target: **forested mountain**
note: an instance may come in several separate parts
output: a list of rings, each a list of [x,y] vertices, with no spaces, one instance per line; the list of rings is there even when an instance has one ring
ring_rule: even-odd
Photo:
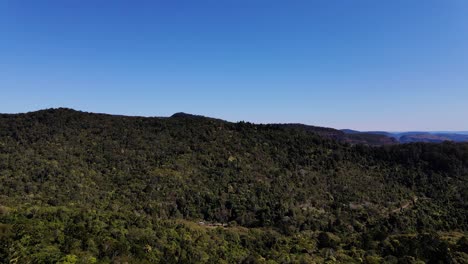
[[[375,147],[331,138],[301,125],[257,125],[243,122],[237,123],[179,113],[169,118],[129,117],[87,113],[66,109],[50,109],[31,113],[0,115],[0,263],[423,263],[468,263],[468,143],[415,143]]]

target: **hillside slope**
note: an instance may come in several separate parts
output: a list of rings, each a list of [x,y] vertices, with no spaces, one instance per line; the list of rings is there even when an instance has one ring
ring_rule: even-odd
[[[323,137],[299,126],[263,125],[236,123],[185,114],[177,114],[169,118],[128,117],[86,113],[67,109],[50,109],[32,113],[0,116],[0,232],[1,236],[0,259],[7,263],[92,263],[266,263],[306,263],[332,261],[351,263],[382,261],[408,263],[418,260],[451,263],[467,258],[468,200],[468,144],[410,144],[380,147],[350,144]]]
[[[394,138],[386,135],[375,133],[357,132],[355,133],[350,130],[339,130],[331,128],[327,128],[314,126],[299,124],[278,124],[278,126],[282,127],[299,129],[314,133],[320,136],[336,140],[340,142],[354,144],[360,144],[372,146],[376,146],[391,145],[396,144],[399,142]]]

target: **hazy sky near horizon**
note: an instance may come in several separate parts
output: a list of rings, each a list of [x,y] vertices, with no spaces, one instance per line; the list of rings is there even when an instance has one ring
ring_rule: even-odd
[[[124,1],[59,0],[53,1],[8,0],[0,2],[0,113],[24,112],[53,107],[68,107],[84,111],[147,116],[168,116],[176,112],[185,112],[216,117],[232,121],[244,120],[258,123],[295,122],[338,128],[397,131],[420,130],[468,130],[468,1],[462,0],[354,0],[278,1],[274,0]]]

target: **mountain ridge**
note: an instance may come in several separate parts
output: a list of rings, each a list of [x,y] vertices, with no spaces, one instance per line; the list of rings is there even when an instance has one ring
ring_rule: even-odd
[[[389,145],[398,143],[390,137],[385,135],[380,135],[376,133],[360,132],[356,131],[357,133],[350,134],[338,129],[326,127],[316,126],[298,123],[271,123],[267,124],[257,124],[260,125],[265,125],[289,128],[295,128],[314,133],[324,137],[352,144],[364,144],[372,146]],[[238,122],[232,122],[217,118],[208,117],[206,116],[182,112],[178,112],[168,117],[150,116],[134,116],[87,112],[64,107],[57,108],[51,108],[23,113],[5,114],[0,114],[1,115],[32,115],[46,113],[52,113],[59,114],[72,113],[90,115],[95,115],[110,116],[128,118],[157,118],[161,119],[166,118],[186,118],[203,119],[223,122],[232,123],[240,123]],[[254,124],[249,122],[241,121],[245,123]]]
[[[311,125],[299,123],[272,123],[264,125],[269,125],[303,129],[310,132],[318,134],[322,136],[352,144],[365,144],[373,146],[389,145],[401,143],[424,142],[440,143],[444,141],[464,142],[468,142],[468,132],[458,131],[460,132],[440,131],[418,131],[398,132],[376,131],[361,131],[349,129],[338,129]],[[20,115],[40,113],[44,112],[69,113],[77,113],[103,115],[131,118],[195,118],[216,120],[224,122],[236,123],[217,118],[208,117],[203,115],[192,114],[183,112],[178,112],[168,117],[152,116],[137,116],[87,112],[65,107],[51,108],[23,113],[5,114],[0,115]]]

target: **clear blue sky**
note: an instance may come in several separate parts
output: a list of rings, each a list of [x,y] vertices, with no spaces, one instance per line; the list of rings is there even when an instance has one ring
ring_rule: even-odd
[[[339,128],[350,128],[364,130],[468,130],[468,0],[351,0],[284,1],[268,0],[157,1],[5,0],[0,2],[0,112],[13,113],[63,106],[85,111],[148,116],[167,116],[180,111],[222,118],[232,121],[244,120],[258,123],[275,122],[295,122]]]

